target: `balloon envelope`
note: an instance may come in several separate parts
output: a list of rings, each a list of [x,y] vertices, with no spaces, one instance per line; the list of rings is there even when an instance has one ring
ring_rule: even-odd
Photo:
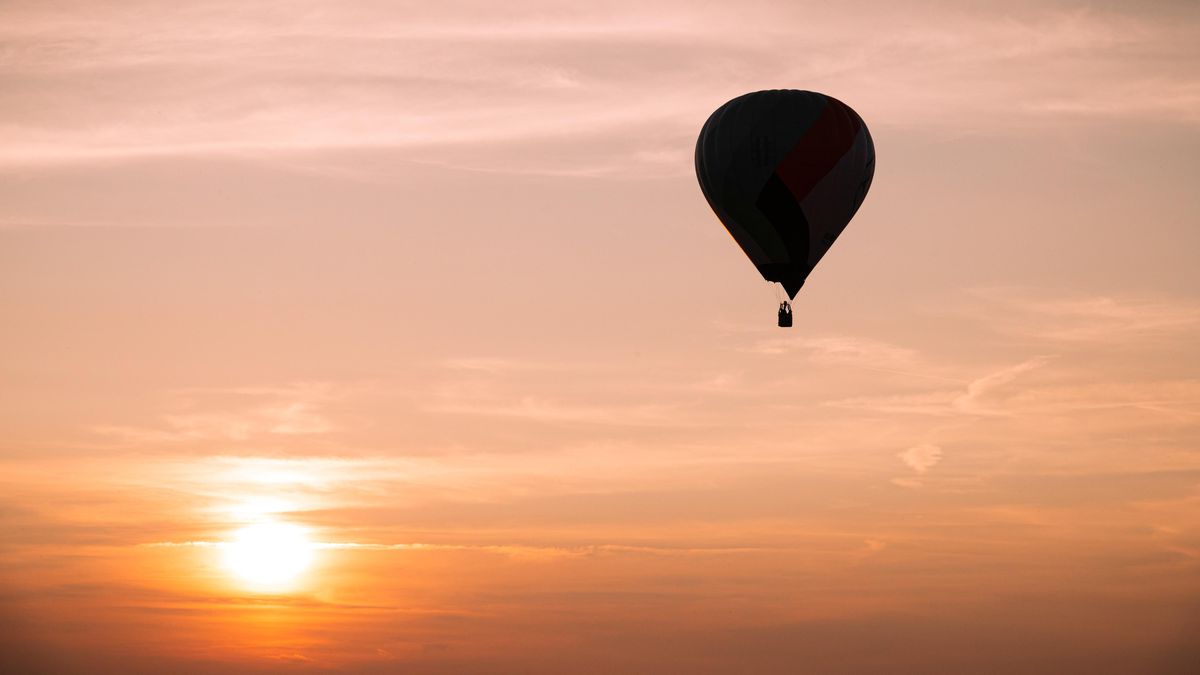
[[[855,111],[836,99],[820,93],[795,90],[772,90],[750,93],[731,100],[716,110],[702,128],[697,143],[695,159],[697,176],[704,195],[722,223],[767,280],[781,283],[792,298],[859,208],[872,182],[875,162],[874,145],[866,125]]]

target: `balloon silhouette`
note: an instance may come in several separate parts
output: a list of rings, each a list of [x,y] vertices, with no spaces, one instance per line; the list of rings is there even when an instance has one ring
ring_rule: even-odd
[[[793,299],[813,269],[856,213],[871,184],[876,159],[872,137],[859,115],[845,104],[825,94],[796,90],[771,90],[745,94],[724,104],[709,117],[698,137],[695,158],[696,172],[703,193],[714,212],[766,280],[780,283]]]

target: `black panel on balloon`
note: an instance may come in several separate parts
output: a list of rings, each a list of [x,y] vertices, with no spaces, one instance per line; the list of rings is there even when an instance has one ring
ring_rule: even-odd
[[[807,264],[809,251],[809,225],[802,209],[786,186],[776,174],[772,174],[760,192],[755,205],[769,221],[786,247],[791,264],[803,266]]]

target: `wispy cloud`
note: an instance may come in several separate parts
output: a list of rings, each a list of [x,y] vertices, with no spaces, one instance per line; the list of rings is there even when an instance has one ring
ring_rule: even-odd
[[[430,412],[519,418],[548,423],[579,423],[627,426],[651,426],[679,424],[678,411],[674,405],[652,404],[633,405],[617,404],[605,405],[568,403],[563,401],[532,396],[522,396],[513,401],[477,402],[445,402],[427,407]]]
[[[972,296],[983,303],[967,312],[1007,333],[1018,334],[1049,341],[1115,343],[1132,339],[1144,339],[1200,330],[1200,306],[1191,300],[1140,296],[1099,296],[1051,297],[1025,289],[980,289],[972,292]]]
[[[411,542],[403,543],[321,542],[312,542],[313,548],[320,550],[379,552],[399,551],[416,552],[426,551],[431,552],[459,551],[489,553],[525,560],[571,558],[623,554],[663,556],[701,556],[751,554],[792,550],[787,547],[734,546],[706,547],[630,545],[605,543],[569,546],[510,544],[468,544]],[[219,549],[231,546],[229,542],[214,540],[199,540],[195,541],[166,541],[145,543],[140,546],[154,548],[212,548]],[[884,549],[883,542],[871,541],[866,544],[866,553],[874,553]]]
[[[212,1],[179,14],[151,11],[129,14],[101,4],[69,11],[34,4],[0,9],[7,48],[3,65],[17,85],[0,121],[0,166],[181,155],[286,156],[330,150],[392,149],[411,159],[489,170],[647,175],[683,173],[696,128],[710,110],[737,92],[790,81],[835,87],[876,118],[890,124],[946,129],[992,128],[1077,115],[1196,122],[1196,73],[1173,64],[1194,62],[1198,50],[1185,28],[1156,17],[1044,7],[1017,19],[982,9],[948,11],[937,3],[891,8],[876,5],[855,15],[764,2],[751,12],[673,2],[650,7],[624,2],[603,11],[590,6],[531,5],[500,15],[487,3],[472,3],[467,21],[458,2],[451,8],[313,2],[302,12],[290,4],[267,3],[235,13]],[[568,139],[575,149],[569,162],[554,157]],[[806,52],[807,59],[777,59],[784,49]],[[503,147],[511,141],[525,144],[519,154]]]
[[[751,351],[768,355],[801,352],[810,360],[816,363],[842,364],[847,363],[867,366],[892,367],[912,366],[918,358],[914,350],[874,339],[858,336],[824,336],[820,337],[789,337],[764,339],[751,347]]]
[[[160,426],[99,425],[92,427],[94,433],[117,438],[126,443],[137,444],[167,444],[203,441],[220,441],[243,442],[258,438],[273,436],[319,435],[333,432],[338,428],[322,409],[323,404],[338,396],[330,385],[307,383],[280,387],[196,390],[177,391],[175,405],[180,411],[162,415]],[[234,409],[226,408],[232,401],[241,405]]]
[[[930,444],[922,444],[910,448],[896,455],[917,474],[925,474],[942,460],[942,449],[938,446]]]
[[[986,415],[1003,414],[1004,412],[999,406],[992,402],[1004,391],[1005,387],[1023,374],[1042,367],[1050,361],[1050,357],[1036,357],[1023,362],[994,372],[974,380],[967,385],[966,392],[951,401],[951,407],[960,412],[975,415]]]
[[[881,412],[943,416],[956,415],[984,416],[1009,414],[1004,402],[1018,393],[1009,386],[1023,374],[1039,368],[1050,362],[1050,357],[1036,357],[1014,365],[1005,367],[967,381],[964,389],[941,389],[912,393],[856,397],[826,401],[826,405],[837,407],[866,409]]]

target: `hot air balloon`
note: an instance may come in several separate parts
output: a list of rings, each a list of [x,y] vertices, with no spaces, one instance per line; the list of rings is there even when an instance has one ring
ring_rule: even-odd
[[[792,301],[811,272],[858,210],[871,184],[875,165],[874,145],[866,125],[855,111],[835,98],[820,93],[797,90],[770,90],[745,94],[722,105],[706,120],[696,144],[695,165],[700,187],[713,211],[766,280],[780,283]],[[780,307],[779,326],[791,325],[791,307],[785,300]]]

